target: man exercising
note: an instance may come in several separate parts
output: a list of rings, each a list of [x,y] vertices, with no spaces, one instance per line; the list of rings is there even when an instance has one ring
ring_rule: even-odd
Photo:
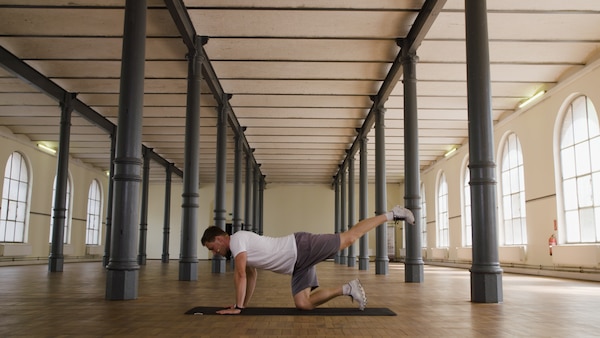
[[[357,301],[360,310],[364,310],[367,302],[364,290],[358,279],[353,280],[340,286],[331,288],[319,288],[316,272],[316,264],[334,256],[336,252],[347,248],[363,235],[383,223],[394,220],[403,220],[410,224],[414,224],[414,216],[411,211],[397,205],[391,211],[361,221],[343,233],[333,234],[315,234],[304,232],[299,232],[283,237],[276,238],[264,236],[248,231],[239,231],[230,236],[225,231],[218,227],[212,226],[206,229],[200,242],[215,254],[226,256],[230,250],[235,262],[234,279],[236,299],[236,304],[217,312],[221,314],[240,314],[244,307],[249,303],[255,288],[257,277],[256,268],[292,275],[291,284],[295,307],[302,310],[310,310],[338,296],[346,295]]]

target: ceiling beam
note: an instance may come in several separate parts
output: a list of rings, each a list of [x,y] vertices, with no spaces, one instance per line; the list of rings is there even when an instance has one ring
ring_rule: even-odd
[[[196,46],[196,36],[197,34],[186,8],[182,0],[164,0],[174,22],[180,33],[184,43],[188,48],[189,52],[197,49],[204,56],[202,59],[202,71],[204,78],[220,108],[227,111],[229,124],[235,134],[241,137],[247,155],[254,163],[255,170],[260,170],[260,166],[252,154],[253,150],[250,146],[245,136],[244,132],[245,128],[241,126],[229,102],[231,95],[227,94],[223,88],[208,56],[203,46]],[[207,37],[202,39],[203,43],[209,40]]]
[[[383,107],[402,75],[402,55],[407,52],[411,53],[416,51],[420,45],[445,4],[447,0],[427,0],[423,5],[412,26],[406,37],[397,39],[397,45],[401,48],[394,60],[391,67],[376,96],[370,98],[373,103],[360,129],[357,129],[358,133],[350,148],[346,152],[347,154],[343,161],[340,165],[336,174],[334,175],[333,184],[341,171],[347,167],[349,158],[354,157],[357,152],[360,148],[361,139],[367,136],[374,123],[375,111]]]
[[[56,101],[60,104],[69,93],[53,81],[48,78],[21,60],[16,56],[0,45],[0,65],[9,72],[21,80],[36,88]],[[73,110],[80,114],[84,118],[110,135],[116,134],[116,125],[90,107],[75,97],[72,101]],[[148,152],[154,160],[166,168],[170,163],[152,150],[142,145]],[[172,171],[182,178],[183,172],[179,169],[174,167]]]

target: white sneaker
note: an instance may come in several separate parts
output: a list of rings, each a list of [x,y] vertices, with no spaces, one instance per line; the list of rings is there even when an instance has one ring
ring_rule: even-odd
[[[392,211],[394,220],[403,220],[410,224],[414,224],[415,219],[413,214],[410,210],[405,208],[398,205],[392,209]]]
[[[349,296],[351,297],[353,301],[357,301],[359,304],[359,310],[364,310],[367,303],[367,300],[365,292],[361,284],[358,279],[356,279],[349,282],[350,290]]]

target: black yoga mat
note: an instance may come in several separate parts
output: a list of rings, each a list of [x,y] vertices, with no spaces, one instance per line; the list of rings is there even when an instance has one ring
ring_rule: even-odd
[[[249,307],[242,310],[241,315],[262,316],[276,315],[289,316],[309,316],[313,315],[328,316],[396,316],[396,313],[387,308],[366,308],[362,311],[357,308],[331,308],[323,307],[308,311],[289,307]],[[216,311],[221,310],[221,307],[195,307],[185,312],[185,314],[196,315],[217,315]]]

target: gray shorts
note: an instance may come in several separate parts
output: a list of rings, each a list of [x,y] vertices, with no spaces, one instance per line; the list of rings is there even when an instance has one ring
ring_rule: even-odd
[[[316,274],[316,264],[334,256],[339,251],[340,245],[340,234],[315,234],[304,232],[294,233],[297,247],[297,257],[291,281],[292,294],[294,295],[307,288],[313,289],[319,286]]]

